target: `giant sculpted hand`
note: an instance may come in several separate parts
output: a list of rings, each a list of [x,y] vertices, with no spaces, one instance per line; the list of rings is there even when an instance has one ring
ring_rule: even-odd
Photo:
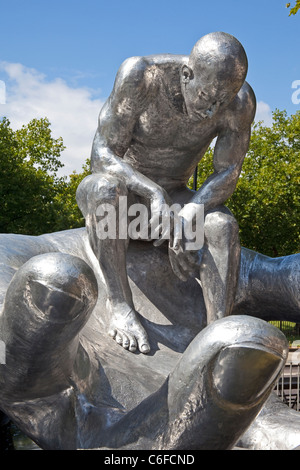
[[[43,449],[103,448],[109,449],[228,449],[233,447],[255,418],[271,392],[274,382],[286,359],[287,345],[284,336],[273,326],[257,318],[238,315],[225,318],[203,328],[204,315],[198,284],[190,280],[184,284],[172,273],[165,249],[153,249],[152,244],[132,245],[128,253],[128,267],[133,287],[134,300],[144,316],[143,322],[147,322],[152,354],[148,355],[133,354],[115,343],[106,333],[105,325],[107,293],[95,258],[90,250],[85,228],[37,237],[5,235],[0,236],[2,258],[6,264],[0,271],[0,299],[3,303],[0,320],[1,336],[6,345],[6,363],[0,366],[0,409]],[[293,440],[287,445],[281,442],[281,448],[294,448],[299,442],[299,434],[293,429]],[[251,266],[253,279],[253,256],[248,260],[244,257],[242,274]],[[296,257],[291,267],[294,273],[298,262]],[[245,283],[245,292],[249,294],[249,283]]]

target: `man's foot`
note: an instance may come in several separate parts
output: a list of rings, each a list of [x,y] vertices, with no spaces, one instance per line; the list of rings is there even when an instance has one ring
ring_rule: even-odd
[[[130,351],[134,352],[138,349],[142,353],[146,354],[150,351],[150,347],[146,331],[145,331],[137,317],[136,313],[133,308],[128,307],[129,311],[124,314],[123,308],[117,311],[115,308],[111,316],[111,324],[109,334],[119,344]]]

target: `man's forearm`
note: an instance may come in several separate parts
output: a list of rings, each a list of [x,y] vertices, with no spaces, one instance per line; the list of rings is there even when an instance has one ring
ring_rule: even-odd
[[[192,198],[190,202],[204,205],[204,209],[205,213],[219,206],[224,204],[228,198],[230,198],[234,191],[237,183],[240,172],[236,165],[218,173],[215,173],[208,178],[199,189]]]
[[[137,194],[149,200],[155,199],[159,193],[163,192],[162,188],[150,179],[135,169],[129,164],[123,161],[123,159],[114,154],[110,149],[104,147],[96,148],[98,149],[93,148],[91,160],[91,169],[93,173],[99,173],[103,174],[107,173],[115,176],[123,180],[128,190],[133,193]]]

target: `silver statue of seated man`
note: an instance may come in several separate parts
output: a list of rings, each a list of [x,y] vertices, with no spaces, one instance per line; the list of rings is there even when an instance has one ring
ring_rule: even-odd
[[[111,204],[118,210],[120,196],[127,196],[130,203],[141,202],[151,208],[151,223],[158,213],[164,216],[165,207],[177,203],[182,205],[181,219],[173,219],[173,228],[169,242],[169,259],[175,274],[184,280],[198,269],[206,307],[208,324],[231,313],[239,274],[240,248],[237,222],[224,203],[232,195],[241,171],[243,160],[248,148],[252,122],[255,114],[256,104],[254,93],[245,80],[247,72],[247,58],[241,43],[229,34],[219,32],[206,35],[197,42],[189,56],[163,54],[147,57],[134,57],[125,61],[119,69],[111,95],[101,110],[98,127],[94,140],[91,157],[92,174],[84,179],[77,190],[77,202],[85,218],[90,242],[102,268],[109,295],[110,322],[109,331],[118,343],[132,351],[137,349],[146,354],[150,349],[148,337],[137,317],[126,272],[126,254],[128,239],[102,239],[97,236],[97,208],[102,204]],[[179,224],[192,225],[192,215],[188,203],[204,205],[204,246],[200,252],[187,250],[184,237],[179,237]],[[195,194],[186,185],[194,169],[215,137],[214,171]],[[161,224],[157,231],[162,242],[165,237],[164,228]]]
[[[86,228],[42,235],[38,237],[10,234],[0,234],[0,409],[43,449],[142,449],[155,450],[230,449],[237,445],[246,448],[295,449],[300,443],[300,415],[272,395],[275,381],[287,358],[288,345],[284,334],[264,320],[300,320],[299,281],[299,255],[273,259],[240,247],[237,222],[224,204],[234,190],[249,143],[251,125],[255,112],[255,96],[246,81],[247,59],[241,44],[229,34],[213,33],[201,38],[189,56],[166,55],[129,59],[121,66],[111,95],[101,111],[91,159],[92,172],[78,187],[77,200],[86,220]],[[99,237],[99,207],[113,207],[124,222],[124,214],[118,210],[125,197],[129,208],[139,202],[152,211],[147,222],[155,227],[155,245],[142,240],[129,241],[128,236]],[[214,138],[217,138],[214,153],[214,172],[196,193],[186,188],[186,182]],[[189,209],[204,206],[203,248],[189,250],[191,239],[180,237],[192,224],[195,213]],[[170,215],[166,209],[175,204],[180,206],[180,217],[173,217],[170,226],[152,224],[159,213],[162,221]],[[170,234],[168,246],[163,242]]]

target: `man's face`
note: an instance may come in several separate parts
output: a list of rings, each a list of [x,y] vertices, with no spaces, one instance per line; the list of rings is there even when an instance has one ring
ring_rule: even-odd
[[[202,70],[197,72],[196,68],[193,72],[191,71],[189,79],[184,83],[183,90],[183,94],[188,115],[194,121],[200,121],[206,119],[211,119],[216,115],[219,110],[220,106],[229,102],[232,96],[229,90],[226,89],[223,82],[217,79],[212,72]]]

